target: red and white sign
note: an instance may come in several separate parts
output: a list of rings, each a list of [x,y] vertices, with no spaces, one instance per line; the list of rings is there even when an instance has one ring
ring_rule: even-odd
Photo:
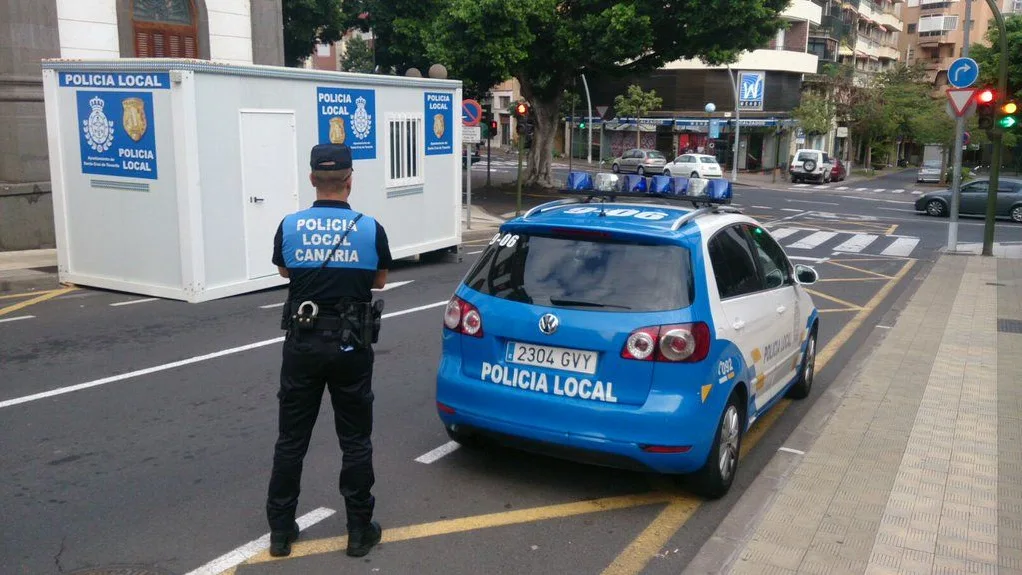
[[[965,116],[973,103],[976,90],[973,88],[947,88],[948,100],[955,115],[959,117]]]

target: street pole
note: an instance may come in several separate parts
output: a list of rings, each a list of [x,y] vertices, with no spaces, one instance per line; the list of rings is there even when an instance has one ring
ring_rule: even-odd
[[[995,124],[991,131],[991,139],[993,143],[992,163],[987,197],[982,255],[991,257],[994,238],[996,209],[1000,167],[1002,162],[1003,134],[999,126]],[[1008,54],[1005,22],[1002,14],[995,0],[986,0],[991,9],[997,24],[999,32],[1000,50],[997,99],[996,108],[998,111],[1005,101],[1007,86],[1007,66]]]
[[[736,79],[729,64],[727,67],[729,74],[731,86],[734,96],[735,124],[732,175],[732,182],[737,182],[738,161],[740,146],[740,120],[739,101],[738,88],[736,83]]]
[[[491,160],[491,156],[490,152],[491,148],[491,142],[493,135],[488,133],[487,143],[487,186],[491,186],[490,172]]]
[[[587,112],[586,116],[588,125],[588,142],[587,146],[588,150],[587,158],[587,162],[591,164],[592,160],[592,124],[591,120],[592,106],[589,89],[587,83],[586,76],[583,74],[581,75],[586,93],[587,99]]]
[[[467,165],[466,174],[467,186],[466,184],[467,196],[467,202],[466,225],[467,229],[471,230],[471,201],[472,197],[471,188],[472,183],[471,180],[471,170],[472,166],[471,159],[471,144],[465,144],[466,158]]]
[[[954,143],[954,155],[952,193],[952,198],[950,210],[950,221],[948,231],[948,239],[947,252],[957,252],[958,238],[958,226],[960,203],[962,148],[964,144],[965,121],[966,117],[964,114],[957,118]],[[965,6],[964,29],[964,37],[961,57],[967,58],[969,54],[969,48],[971,28],[970,24],[972,0],[966,0]]]
[[[522,174],[525,136],[524,131],[519,132],[518,145],[518,157],[516,203],[516,216],[520,216],[522,207],[522,194],[521,196],[522,183],[521,178]]]
[[[573,152],[572,143],[573,145],[574,123],[574,117],[576,112],[577,96],[576,80],[573,79],[571,96],[572,102],[572,108],[571,119],[569,123],[569,127],[568,144],[567,148],[569,159],[569,174],[572,168]]]

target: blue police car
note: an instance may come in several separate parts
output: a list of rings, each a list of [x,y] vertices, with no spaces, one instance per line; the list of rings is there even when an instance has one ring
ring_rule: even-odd
[[[804,286],[818,280],[814,268],[793,264],[767,230],[731,205],[731,182],[663,176],[646,177],[571,172],[566,199],[545,203],[502,225],[456,290],[445,311],[442,352],[436,380],[437,412],[451,438],[467,445],[489,438],[527,450],[596,464],[670,474],[694,474],[696,487],[709,498],[725,495],[735,478],[742,440],[750,425],[785,396],[806,398],[813,383],[819,313]]]

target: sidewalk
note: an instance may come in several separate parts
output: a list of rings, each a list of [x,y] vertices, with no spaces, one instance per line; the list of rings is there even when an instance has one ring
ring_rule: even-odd
[[[687,568],[686,574],[891,573],[914,574],[947,573],[1022,574],[1022,359],[1022,261],[965,255],[943,255],[890,329],[875,329],[876,347],[858,366],[850,365],[824,393]]]
[[[792,186],[790,179],[786,170],[782,170],[777,176],[775,182],[772,172],[765,173],[755,172],[739,172],[735,185],[759,187],[768,189],[773,188],[779,188],[786,189]],[[835,186],[849,185],[874,179],[874,177],[854,176],[848,175],[844,181],[838,182],[831,184]],[[876,177],[897,173],[897,171],[892,171],[885,174],[878,172]],[[730,179],[731,171],[725,171],[725,177]]]

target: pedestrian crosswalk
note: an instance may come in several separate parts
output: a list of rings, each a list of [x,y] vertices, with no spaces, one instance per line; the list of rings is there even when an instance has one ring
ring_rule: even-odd
[[[781,244],[790,255],[797,256],[804,253],[853,254],[863,254],[899,257],[910,257],[920,243],[920,238],[912,236],[827,231],[818,229],[795,227],[782,227],[770,230],[771,235]]]
[[[518,164],[516,159],[515,161],[507,160],[499,160],[491,159],[490,164],[491,170],[505,171],[509,169],[517,169]],[[482,159],[473,164],[472,169],[478,171],[486,171],[487,167],[487,162],[485,156]]]
[[[794,190],[814,189],[815,190],[824,190],[836,192],[875,193],[886,193],[908,195],[922,195],[925,191],[908,188],[881,188],[873,186],[852,185],[837,185],[834,183],[817,185],[801,183],[792,185],[789,189]]]

